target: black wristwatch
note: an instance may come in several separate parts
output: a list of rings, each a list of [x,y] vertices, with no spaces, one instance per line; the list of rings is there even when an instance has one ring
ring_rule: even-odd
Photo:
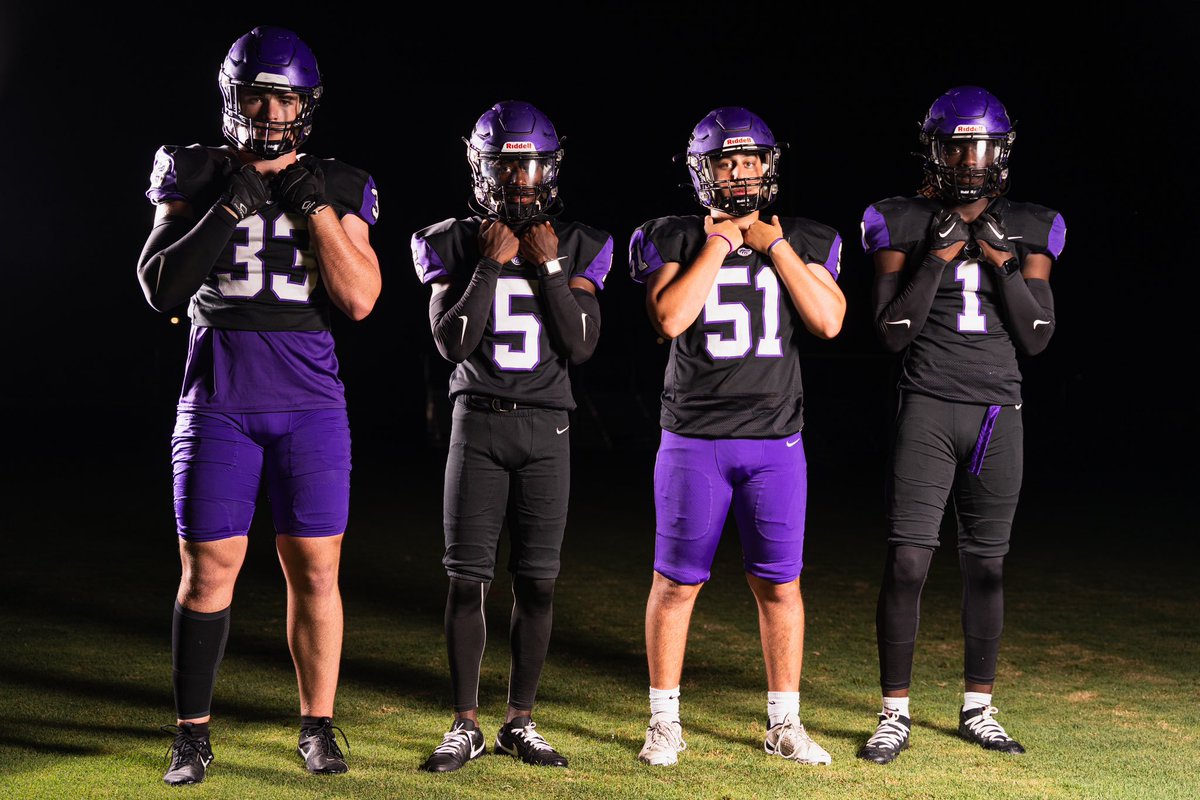
[[[1020,271],[1021,265],[1019,259],[1013,255],[998,267],[998,271],[1006,277],[1011,275]]]

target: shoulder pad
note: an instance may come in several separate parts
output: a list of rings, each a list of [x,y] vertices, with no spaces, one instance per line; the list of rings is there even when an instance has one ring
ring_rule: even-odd
[[[376,224],[379,216],[379,201],[377,188],[372,176],[367,172],[335,159],[319,159],[305,154],[301,160],[318,163],[324,176],[326,197],[338,212],[340,217],[350,213],[357,215],[370,225]]]
[[[992,210],[1003,221],[1009,237],[1016,240],[1030,252],[1048,255],[1057,261],[1065,245],[1066,225],[1061,214],[1054,210],[1037,204],[1015,202],[1002,198],[993,205]]]
[[[827,269],[836,281],[840,277],[842,240],[835,228],[804,218],[781,218],[780,223],[787,241],[806,264],[819,263]]]
[[[156,153],[146,195],[155,205],[175,200],[184,200],[196,205],[205,205],[214,201],[230,171],[230,155],[220,148],[212,148],[195,144],[188,146],[162,146]]]
[[[458,270],[472,270],[478,260],[477,234],[481,220],[477,218],[459,219],[450,218],[422,229],[412,235],[411,247],[414,266],[419,280],[425,284],[450,277]]]
[[[647,276],[661,268],[666,263],[687,263],[687,254],[694,252],[701,246],[704,234],[702,218],[697,216],[668,216],[646,222],[633,233],[629,247],[629,265],[631,278],[638,282],[644,282]]]
[[[605,280],[611,268],[613,253],[613,237],[606,232],[577,222],[554,224],[560,241],[560,253],[569,259],[568,266],[571,277],[579,276],[587,278],[599,289],[603,289]]]
[[[942,205],[937,201],[919,196],[911,197],[894,197],[874,203],[865,210],[861,224],[863,248],[869,254],[882,249],[892,249],[910,253],[927,237],[930,222]]]

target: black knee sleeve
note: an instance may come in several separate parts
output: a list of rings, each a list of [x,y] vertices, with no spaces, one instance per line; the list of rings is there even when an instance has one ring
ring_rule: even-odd
[[[512,655],[509,692],[509,705],[520,710],[532,710],[551,635],[555,579],[537,580],[515,575],[513,581],[514,604],[510,624],[510,639]]]
[[[964,675],[967,682],[989,684],[994,682],[1000,641],[1003,625],[1003,557],[981,557],[960,552],[960,564],[963,582],[962,611],[962,626],[964,634]]]
[[[186,720],[207,716],[211,713],[211,704],[218,668],[223,657],[229,629],[230,608],[211,613],[197,612],[184,608],[177,601],[174,606],[172,625],[172,680],[178,719]]]
[[[451,578],[444,620],[455,712],[463,712],[478,708],[478,692],[480,676],[480,665],[486,642],[486,626],[484,603],[490,583]]]
[[[880,684],[884,691],[909,688],[911,680],[914,647],[919,623],[920,599],[933,554],[932,549],[903,545],[889,546],[877,609],[877,638],[880,666]]]

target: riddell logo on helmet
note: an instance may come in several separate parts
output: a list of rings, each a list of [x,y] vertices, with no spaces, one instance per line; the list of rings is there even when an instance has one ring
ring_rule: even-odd
[[[506,142],[502,148],[502,152],[527,151],[532,151],[536,149],[532,142]]]
[[[983,125],[958,125],[955,129],[954,133],[958,134],[967,133],[987,133],[987,127]]]
[[[743,145],[754,145],[755,143],[754,139],[749,136],[742,136],[740,137],[735,137],[727,138],[724,142],[724,147],[738,146]]]

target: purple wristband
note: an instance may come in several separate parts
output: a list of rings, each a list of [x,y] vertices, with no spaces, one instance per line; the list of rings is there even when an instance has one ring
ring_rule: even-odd
[[[728,246],[729,250],[728,252],[732,252],[734,248],[731,241],[725,235],[718,233],[710,233],[705,241],[710,240],[714,237],[718,237],[724,240]]]
[[[773,241],[768,247],[766,252],[770,253],[773,248],[781,242],[785,241],[785,237],[780,237]]]

